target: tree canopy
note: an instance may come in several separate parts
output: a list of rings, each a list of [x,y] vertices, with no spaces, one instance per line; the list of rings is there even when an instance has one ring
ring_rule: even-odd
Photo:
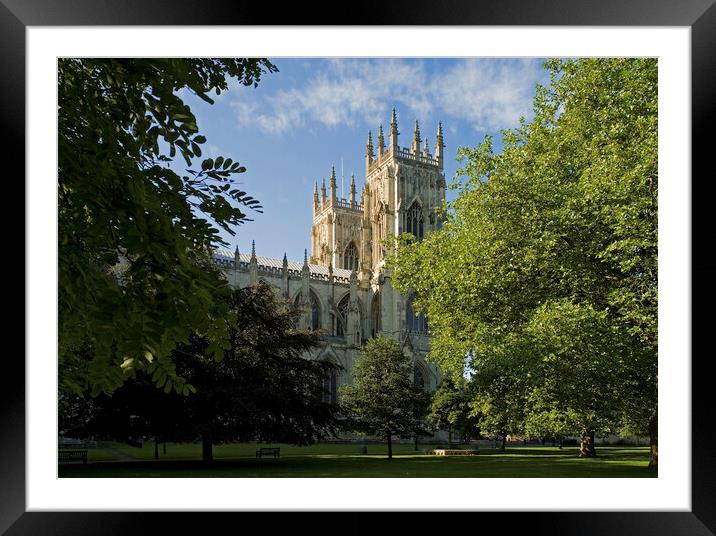
[[[170,353],[178,342],[186,342],[193,330],[210,340],[208,351],[218,357],[229,347],[228,327],[234,322],[225,298],[229,291],[208,259],[211,249],[223,244],[218,227],[231,234],[247,217],[246,209],[261,211],[259,202],[240,189],[233,177],[246,171],[237,160],[221,157],[199,161],[206,138],[199,133],[195,116],[181,98],[182,92],[190,92],[211,104],[210,92],[218,95],[227,90],[232,79],[246,86],[256,86],[264,74],[278,70],[266,59],[139,59],[63,58],[58,61],[58,239],[59,381],[61,391],[79,393],[110,393],[140,369],[156,374],[157,386],[187,394],[191,388],[177,373]],[[181,175],[168,166],[179,155],[189,168]]]
[[[351,413],[359,430],[385,437],[388,443],[388,457],[392,458],[392,436],[411,437],[424,427],[423,421],[427,410],[426,392],[414,384],[412,359],[404,354],[395,340],[386,336],[380,336],[369,340],[363,347],[361,354],[353,369],[353,385],[345,385],[341,387],[341,397],[343,405]]]
[[[435,428],[439,430],[448,430],[449,440],[451,442],[453,430],[459,432],[461,441],[467,443],[478,431],[476,417],[471,413],[470,403],[472,399],[471,386],[465,378],[459,378],[456,382],[449,376],[442,379],[432,397],[428,421]]]
[[[304,353],[319,345],[319,335],[315,332],[294,329],[294,323],[302,311],[290,309],[276,297],[271,287],[260,284],[235,290],[228,299],[230,309],[237,315],[237,325],[230,330],[230,348],[219,362],[207,352],[209,343],[205,338],[195,337],[173,350],[177,372],[195,387],[195,392],[185,396],[173,392],[163,393],[155,388],[148,374],[141,373],[134,379],[128,381],[111,395],[85,400],[85,413],[89,415],[82,432],[121,440],[139,433],[178,439],[202,439],[204,461],[212,460],[212,444],[228,441],[276,441],[305,445],[336,433],[341,417],[340,407],[329,402],[324,390],[323,379],[336,366],[328,362],[306,359]],[[71,421],[71,413],[79,413],[73,406],[67,405],[67,421]]]
[[[402,241],[390,262],[395,286],[402,291],[415,290],[415,305],[430,316],[433,336],[430,356],[446,370],[458,373],[467,363],[475,372],[512,378],[518,364],[529,409],[526,419],[530,430],[552,428],[583,434],[610,429],[626,421],[637,422],[641,431],[656,423],[657,349],[657,89],[658,83],[656,59],[602,59],[550,60],[546,64],[551,76],[548,87],[538,86],[534,102],[534,119],[502,134],[502,152],[495,152],[489,136],[478,147],[459,149],[458,197],[446,208],[444,229],[429,234],[422,242]]]

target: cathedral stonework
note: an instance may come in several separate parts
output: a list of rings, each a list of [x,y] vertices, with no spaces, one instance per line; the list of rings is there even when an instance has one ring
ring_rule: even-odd
[[[349,199],[337,198],[335,168],[330,173],[328,191],[324,178],[320,190],[316,182],[313,192],[313,219],[310,255],[306,252],[302,263],[257,256],[253,246],[251,254],[218,250],[214,253],[214,261],[224,268],[224,272],[232,287],[243,287],[261,281],[274,287],[277,293],[302,310],[301,326],[322,333],[320,347],[313,351],[309,358],[331,361],[340,366],[340,375],[330,383],[332,390],[352,381],[351,373],[365,341],[380,334],[395,338],[414,362],[415,381],[427,390],[435,390],[441,376],[436,367],[424,359],[430,347],[425,316],[414,314],[410,296],[403,296],[391,287],[390,273],[385,267],[385,240],[407,232],[421,240],[429,231],[441,228],[441,222],[436,213],[445,198],[445,181],[443,167],[444,150],[442,125],[438,124],[434,150],[431,155],[427,139],[424,143],[416,120],[411,149],[399,147],[397,118],[393,108],[387,145],[380,125],[375,148],[369,131],[365,153],[365,182],[358,201],[354,176],[351,180]]]

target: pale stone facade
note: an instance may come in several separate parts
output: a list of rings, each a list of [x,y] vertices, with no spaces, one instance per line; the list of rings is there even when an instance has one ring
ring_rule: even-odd
[[[375,150],[370,132],[365,154],[366,179],[358,202],[354,178],[352,179],[349,199],[337,199],[335,169],[330,174],[328,192],[324,180],[319,194],[318,184],[314,186],[310,258],[307,251],[303,263],[257,256],[253,250],[250,254],[220,250],[214,253],[215,262],[225,268],[226,277],[232,286],[243,287],[261,281],[273,286],[279,294],[304,311],[302,326],[323,331],[321,346],[311,354],[311,358],[329,360],[341,366],[341,372],[330,384],[332,393],[342,384],[351,382],[351,372],[365,341],[379,333],[395,338],[415,363],[415,381],[428,390],[434,390],[440,379],[439,370],[424,358],[430,346],[425,317],[413,315],[410,299],[392,288],[389,271],[385,269],[383,240],[408,231],[420,239],[428,232],[439,228],[441,223],[435,212],[445,199],[442,125],[438,125],[434,156],[430,152],[427,141],[423,144],[416,120],[411,149],[399,147],[397,118],[393,109],[387,147],[380,126]]]

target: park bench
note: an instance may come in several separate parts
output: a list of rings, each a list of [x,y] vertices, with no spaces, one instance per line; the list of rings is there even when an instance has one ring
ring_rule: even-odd
[[[261,448],[256,451],[256,457],[261,458],[267,456],[271,456],[275,458],[280,457],[280,448]]]
[[[75,461],[82,461],[83,465],[87,465],[87,459],[88,453],[87,449],[60,449],[58,452],[59,463],[67,463]]]

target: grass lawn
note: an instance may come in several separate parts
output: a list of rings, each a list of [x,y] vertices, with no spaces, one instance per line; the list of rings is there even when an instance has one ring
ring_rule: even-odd
[[[279,446],[281,450],[281,457],[292,456],[337,455],[353,455],[357,454],[358,444],[316,444],[306,447],[283,444],[231,443],[215,445],[213,449],[215,458],[240,458],[247,457],[254,458],[256,450],[261,447],[272,447]],[[160,442],[159,447],[159,459],[184,460],[196,460],[201,458],[201,443],[167,443],[165,455],[163,451],[163,446]],[[109,447],[138,460],[154,460],[154,442],[145,442],[141,449],[120,443],[103,442],[103,446]],[[393,444],[393,454],[416,454],[413,444]],[[387,444],[368,444],[367,448],[369,454],[387,455]],[[435,446],[420,444],[420,452]]]
[[[88,462],[97,462],[114,460],[115,458],[111,453],[101,448],[96,448],[92,447],[87,449],[88,451]]]
[[[598,457],[594,459],[579,459],[577,448],[534,447],[510,448],[504,453],[491,449],[481,449],[476,456],[441,457],[416,453],[412,445],[402,444],[394,445],[394,459],[386,459],[386,445],[368,445],[368,455],[357,455],[357,445],[320,444],[307,447],[281,445],[281,458],[255,459],[256,443],[220,445],[214,447],[215,462],[207,467],[200,460],[200,444],[167,444],[167,453],[164,457],[160,444],[160,461],[153,461],[154,445],[149,443],[140,449],[114,444],[105,445],[134,457],[137,461],[102,462],[92,458],[87,466],[68,464],[59,465],[59,477],[229,477],[234,478],[279,477],[429,477],[451,478],[502,477],[508,478],[565,477],[630,478],[657,477],[657,471],[648,468],[648,448],[598,447]],[[421,449],[430,447],[421,445]]]

